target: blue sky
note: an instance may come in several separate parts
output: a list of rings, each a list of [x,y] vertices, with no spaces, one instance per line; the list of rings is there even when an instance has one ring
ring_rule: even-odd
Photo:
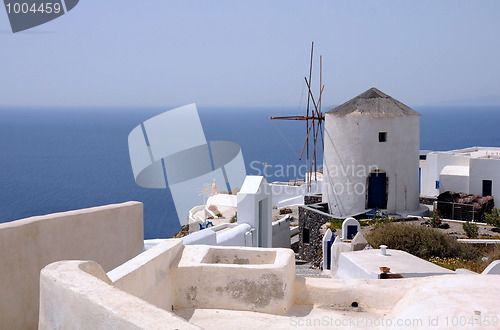
[[[447,100],[474,98],[489,95],[500,95],[500,1],[380,1],[165,1],[136,1],[82,0],[71,12],[53,21],[25,32],[12,35],[5,10],[0,10],[0,106],[22,105],[37,106],[178,106],[194,102],[201,106],[278,106],[297,107],[305,102],[304,76],[308,74],[310,43],[315,41],[315,55],[323,54],[324,105],[342,103],[373,86],[410,105],[432,104]],[[312,82],[318,90],[318,76]]]

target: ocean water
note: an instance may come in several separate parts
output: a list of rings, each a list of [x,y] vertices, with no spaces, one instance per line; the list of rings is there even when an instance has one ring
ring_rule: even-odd
[[[145,189],[135,184],[130,164],[127,141],[128,134],[136,126],[153,116],[168,110],[168,108],[60,108],[56,109],[38,108],[0,108],[0,223],[32,216],[134,200],[144,202],[145,238],[169,237],[180,229],[170,194],[167,189]],[[284,181],[298,177],[305,172],[305,155],[302,161],[298,160],[306,134],[306,123],[299,121],[270,121],[270,115],[299,115],[304,111],[294,108],[229,108],[219,109],[198,107],[198,109],[207,140],[227,140],[236,142],[241,146],[248,174],[263,174],[263,163],[268,163],[266,175],[269,181],[277,180]],[[475,146],[500,146],[500,107],[415,107],[421,114],[421,149],[444,150]],[[321,143],[318,139],[318,163],[322,164]]]

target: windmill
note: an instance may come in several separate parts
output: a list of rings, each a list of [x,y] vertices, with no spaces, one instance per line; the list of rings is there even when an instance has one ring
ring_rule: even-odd
[[[306,122],[306,137],[299,159],[300,161],[306,151],[306,162],[308,177],[308,191],[310,191],[313,171],[314,168],[314,180],[317,180],[316,176],[317,168],[317,155],[316,151],[318,138],[320,134],[321,136],[322,149],[324,148],[323,127],[323,122],[325,118],[321,111],[321,102],[324,86],[322,83],[322,58],[320,55],[320,73],[319,77],[320,83],[319,97],[316,102],[311,88],[312,82],[313,56],[314,46],[314,42],[312,42],[311,51],[309,73],[309,80],[306,76],[304,78],[308,91],[306,115],[302,116],[298,115],[290,116],[271,117],[272,120],[300,120]],[[310,155],[310,139],[313,147],[311,158]]]

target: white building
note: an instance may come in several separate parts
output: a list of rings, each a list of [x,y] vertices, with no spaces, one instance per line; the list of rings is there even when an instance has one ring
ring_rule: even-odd
[[[496,200],[500,200],[500,148],[488,147],[472,147],[464,149],[448,151],[442,151],[422,152],[420,158],[420,190],[422,196],[431,197],[436,197],[441,193],[447,191],[451,191],[475,194],[481,196],[493,196]]]
[[[361,213],[374,208],[385,209],[394,214],[406,214],[419,209],[419,113],[375,88],[372,88],[326,113],[325,117],[323,201],[328,202],[330,211],[335,216],[344,217]]]

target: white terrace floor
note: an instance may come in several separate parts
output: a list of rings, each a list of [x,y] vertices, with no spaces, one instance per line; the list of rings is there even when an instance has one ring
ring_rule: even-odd
[[[378,320],[384,317],[379,314],[373,314],[362,312],[362,308],[342,308],[325,305],[321,306],[295,305],[287,315],[278,315],[244,311],[238,311],[214,309],[188,309],[176,310],[175,314],[204,329],[285,329],[302,328],[313,329],[320,328],[353,329],[358,329],[369,326],[366,322]]]

